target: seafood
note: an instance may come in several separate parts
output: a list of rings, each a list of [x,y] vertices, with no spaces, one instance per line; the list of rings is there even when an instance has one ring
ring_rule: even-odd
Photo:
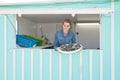
[[[61,45],[60,48],[62,51],[74,51],[80,49],[82,46],[80,44],[76,43],[72,44],[72,43],[69,44]]]

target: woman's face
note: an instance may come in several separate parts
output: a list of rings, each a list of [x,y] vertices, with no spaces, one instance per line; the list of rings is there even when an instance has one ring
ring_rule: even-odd
[[[63,31],[66,32],[68,32],[71,27],[70,23],[66,22],[64,22],[62,28],[63,26]]]

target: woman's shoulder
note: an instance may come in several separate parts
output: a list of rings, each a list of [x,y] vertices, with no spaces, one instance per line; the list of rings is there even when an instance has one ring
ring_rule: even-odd
[[[56,31],[55,36],[57,36],[61,35],[61,31],[59,30],[60,31]]]
[[[74,35],[74,32],[73,31],[69,31],[70,34]]]
[[[59,34],[63,31],[59,30],[55,32],[57,33],[55,34]]]

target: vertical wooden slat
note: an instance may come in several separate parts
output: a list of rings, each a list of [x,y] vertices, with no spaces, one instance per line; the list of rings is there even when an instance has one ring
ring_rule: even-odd
[[[80,80],[82,80],[82,51],[80,51]]]
[[[4,16],[4,80],[7,80],[7,18],[8,17]]]
[[[16,52],[14,48],[13,51],[13,80],[16,80]]]
[[[92,50],[90,50],[90,56],[89,54],[90,58],[90,80],[92,80]]]
[[[49,61],[50,65],[49,63],[50,67],[49,65],[50,70],[49,68],[50,72],[50,80],[52,80],[52,50],[50,48],[50,57],[49,55],[50,59],[49,57],[50,61],[49,59],[50,63]]]
[[[33,61],[34,63],[33,59],[34,61],[33,54],[33,49],[31,49],[31,80],[35,80],[33,78],[33,63],[34,65]]]
[[[63,54],[59,53],[59,80],[62,80],[62,55]]]
[[[21,58],[22,62],[22,80],[24,80],[24,49],[22,49],[22,60]]]
[[[102,52],[104,51],[100,50],[100,80],[103,80],[103,53]]]
[[[111,13],[111,80],[114,80],[115,78],[115,76],[114,67],[115,69],[114,64],[115,66],[114,61],[114,13],[115,12]],[[114,0],[111,0],[111,7],[114,11]]]
[[[42,50],[40,48],[40,80],[42,80]]]
[[[69,54],[69,80],[72,80],[72,54]]]
[[[59,80],[59,53],[57,51],[53,50],[52,51],[52,80]]]
[[[1,24],[0,25],[1,29],[0,27],[0,33],[3,35],[0,35],[1,39],[0,37],[0,76],[1,74],[0,80],[4,80],[4,36],[5,38],[4,33],[4,20],[5,22],[4,17],[3,15],[0,15],[0,23],[3,23]]]

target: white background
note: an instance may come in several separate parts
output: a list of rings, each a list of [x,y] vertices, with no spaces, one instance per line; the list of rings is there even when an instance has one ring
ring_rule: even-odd
[[[0,0],[0,5],[5,5],[18,4],[23,4],[36,3],[45,3],[58,2],[67,2],[80,1],[85,1],[83,0]]]

